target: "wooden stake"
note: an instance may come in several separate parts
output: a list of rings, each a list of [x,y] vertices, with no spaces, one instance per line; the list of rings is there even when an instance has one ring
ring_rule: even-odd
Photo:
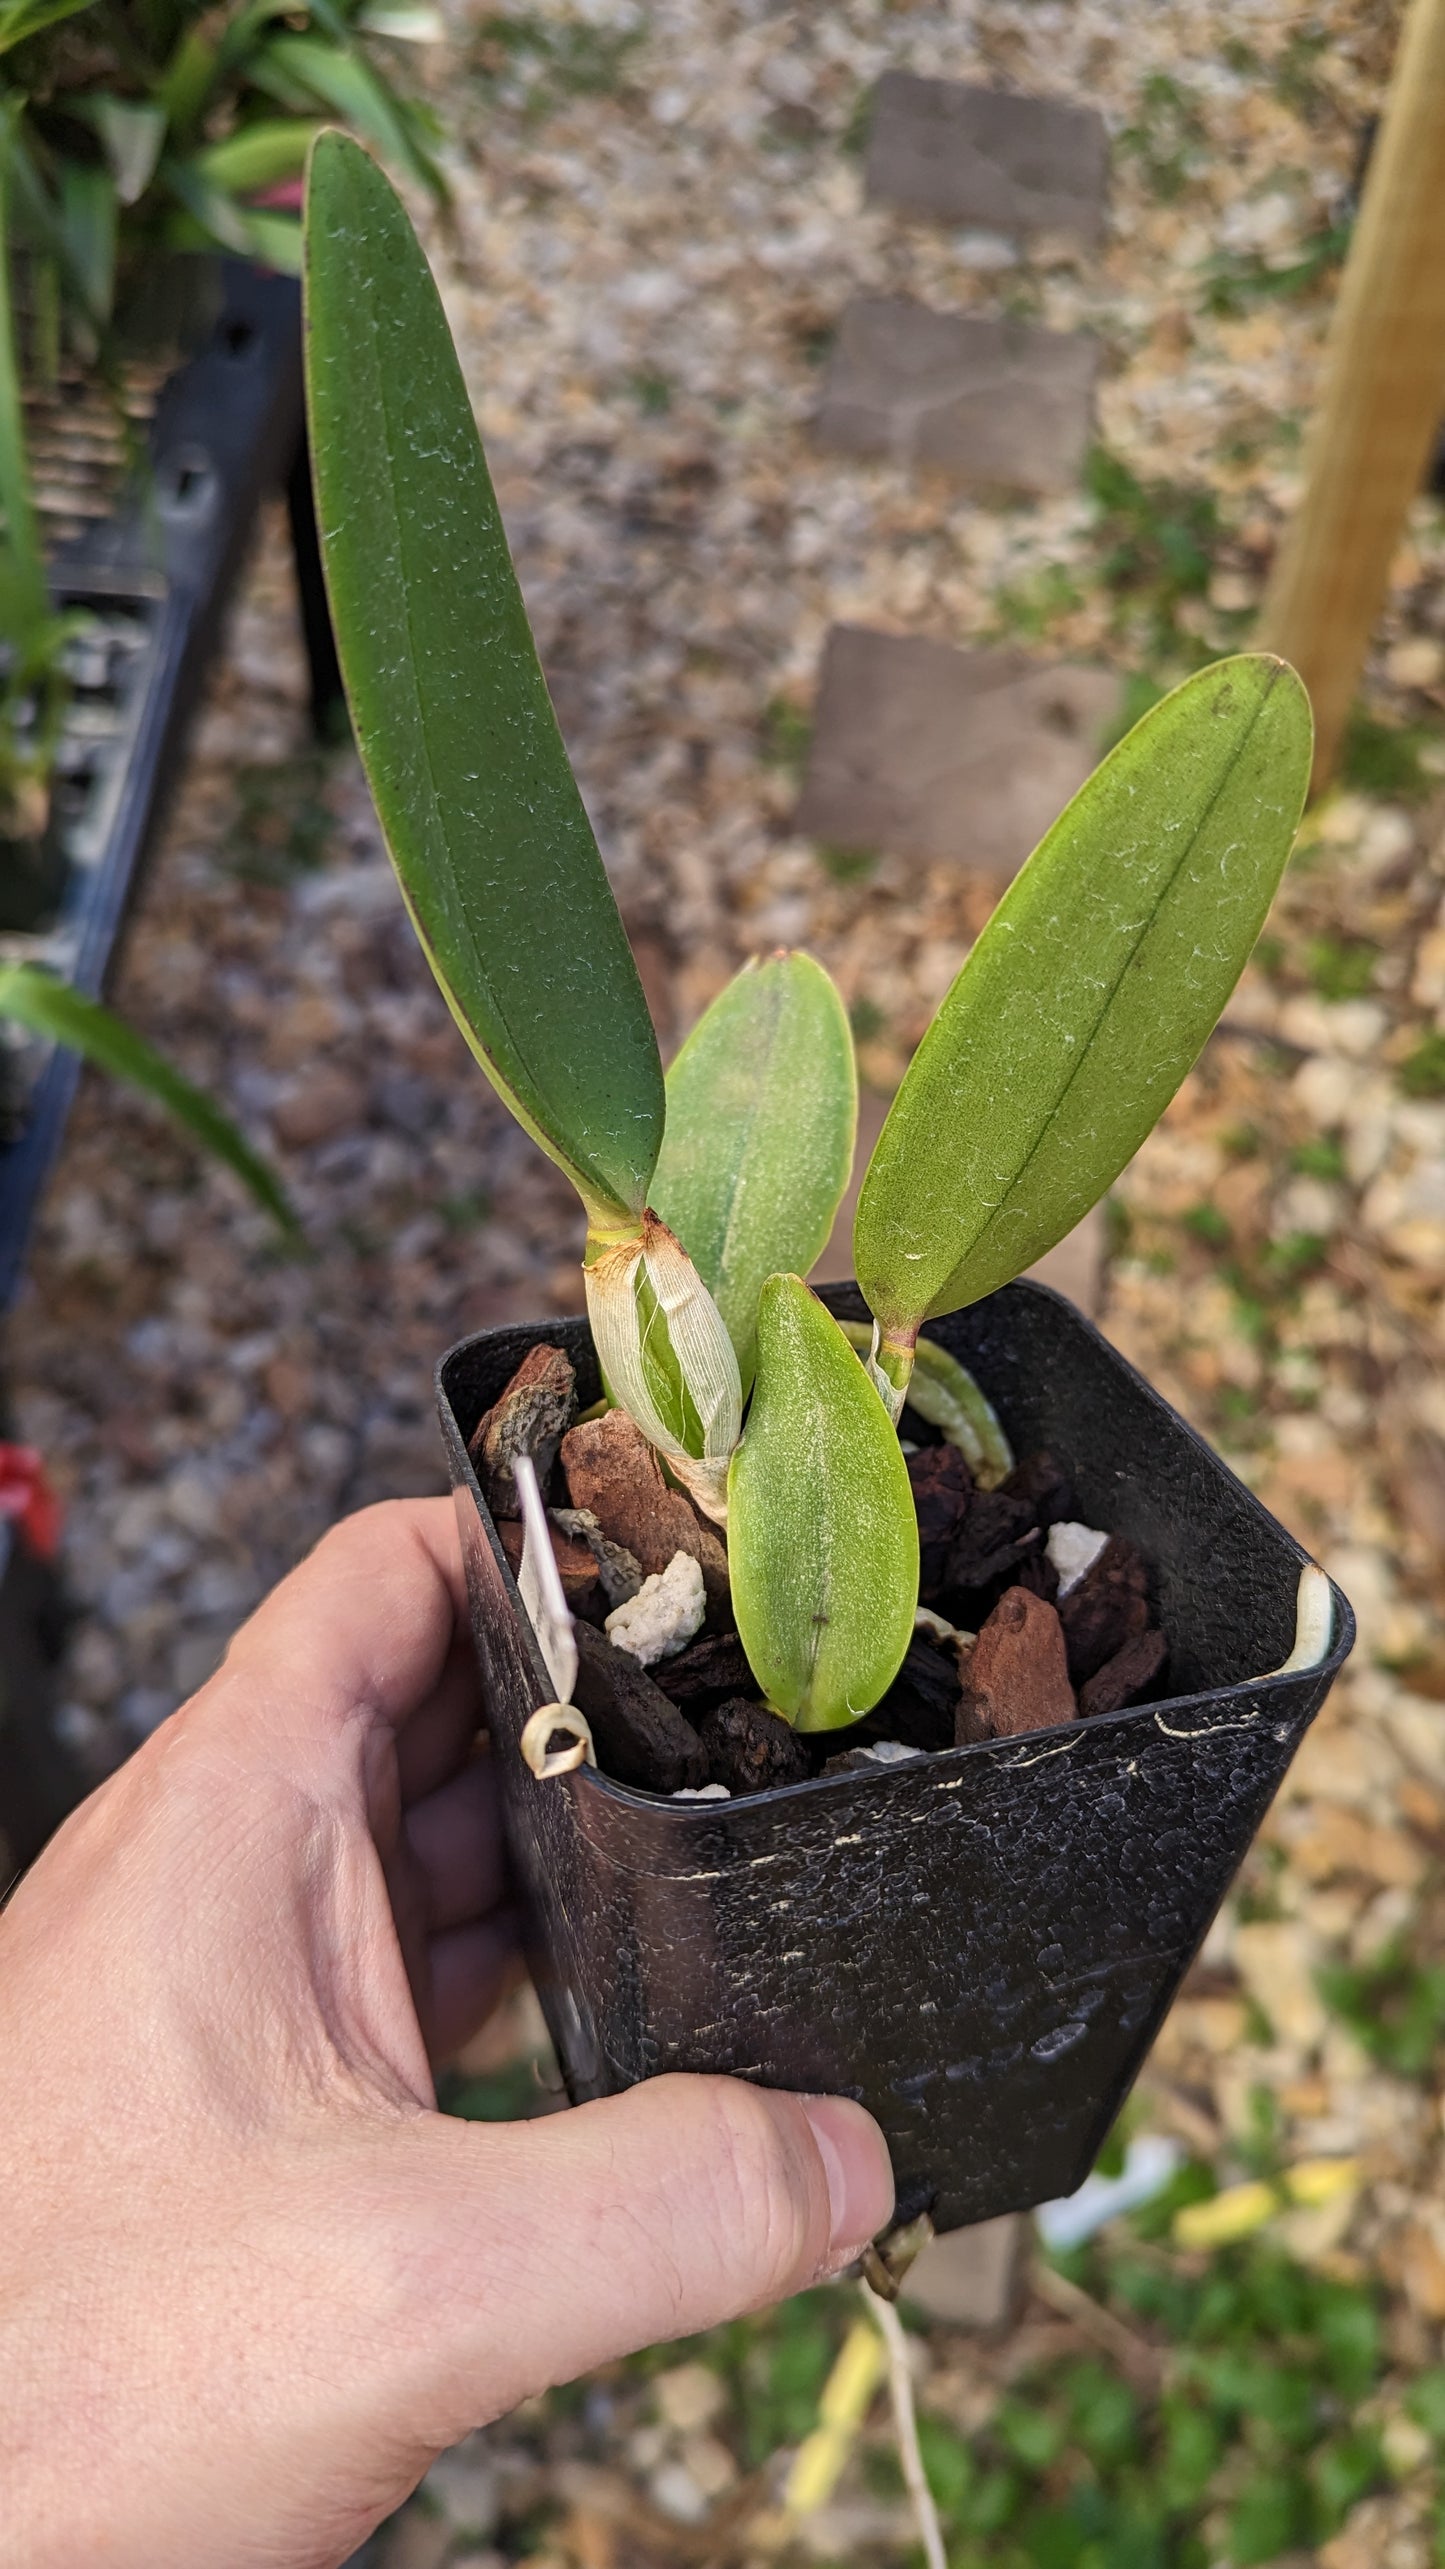
[[[1265,596],[1260,642],[1295,663],[1310,692],[1316,720],[1315,790],[1333,770],[1371,635],[1386,595],[1390,567],[1412,500],[1419,493],[1445,405],[1445,0],[1411,0],[1329,336],[1324,393],[1307,441],[1305,491]]]

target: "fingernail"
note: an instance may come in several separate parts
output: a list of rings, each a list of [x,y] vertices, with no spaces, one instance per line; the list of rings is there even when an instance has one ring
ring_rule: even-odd
[[[800,2099],[826,2173],[830,2206],[829,2271],[835,2271],[850,2262],[891,2220],[894,2203],[894,2182],[887,2147],[878,2125],[860,2105],[839,2096]]]

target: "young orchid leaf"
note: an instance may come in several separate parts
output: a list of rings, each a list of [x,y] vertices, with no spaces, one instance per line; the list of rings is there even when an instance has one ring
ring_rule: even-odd
[[[753,1673],[772,1707],[804,1731],[841,1728],[871,1709],[895,1677],[911,1639],[918,1591],[919,1555],[917,1522],[907,1468],[896,1434],[862,1364],[832,1317],[798,1277],[779,1273],[764,1283],[758,1309],[755,1386],[745,1434],[733,1457],[729,1479],[729,1556],[736,1623]]]
[[[1101,1196],[1147,1135],[1198,1055],[1252,950],[1290,853],[1310,773],[1311,719],[1303,685],[1285,662],[1247,654],[1206,667],[1154,707],[1101,764],[1048,833],[997,907],[926,1033],[895,1099],[864,1180],[855,1229],[856,1274],[883,1332],[878,1361],[895,1397],[906,1383],[919,1322],[969,1304],[1011,1279],[1057,1242]]]
[[[308,173],[306,278],[308,399],[320,522],[332,612],[356,735],[404,896],[445,997],[481,1064],[519,1120],[578,1187],[596,1232],[635,1232],[661,1142],[664,1112],[661,1062],[638,976],[541,674],[466,389],[432,275],[400,201],[374,162],[351,140],[329,131],[315,142]]]
[[[668,1070],[666,1128],[652,1190],[652,1204],[686,1248],[717,1301],[737,1352],[744,1389],[751,1380],[758,1299],[766,1277],[780,1271],[807,1272],[825,1245],[851,1172],[857,1116],[857,1083],[851,1032],[840,996],[823,967],[803,953],[780,953],[745,966],[707,1009]]]
[[[230,1168],[290,1240],[300,1239],[300,1223],[276,1173],[252,1148],[231,1118],[120,1018],[104,1006],[32,965],[19,964],[0,968],[0,1017],[70,1048],[88,1062],[156,1100],[212,1154]]]
[[[987,1490],[998,1486],[1015,1467],[1015,1455],[995,1411],[972,1374],[938,1342],[920,1334],[914,1350],[915,1364],[907,1386],[907,1403],[921,1418],[938,1427],[944,1439],[962,1451],[974,1481]],[[866,1359],[871,1355],[873,1329],[870,1323],[842,1320],[838,1323],[850,1345]]]

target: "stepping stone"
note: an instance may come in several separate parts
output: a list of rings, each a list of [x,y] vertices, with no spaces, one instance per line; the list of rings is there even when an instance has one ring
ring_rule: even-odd
[[[1025,2217],[1013,2213],[930,2240],[904,2278],[901,2297],[938,2321],[973,2332],[1003,2332],[1018,2315],[1026,2287],[1030,2240]]]
[[[873,93],[865,169],[868,198],[914,213],[1009,234],[1066,232],[1089,244],[1097,240],[1104,220],[1108,158],[1107,128],[1096,111],[948,80],[895,71],[883,74]]]
[[[963,649],[936,641],[841,624],[827,636],[807,773],[794,821],[798,833],[827,844],[957,864],[1003,880],[1011,876],[1097,762],[1100,740],[1120,707],[1120,683],[1116,673],[1075,664],[1039,662],[1019,652]]]
[[[1100,345],[1090,334],[1058,332],[1017,321],[941,313],[906,295],[857,297],[845,310],[829,363],[815,429],[821,444],[843,453],[887,457],[900,464],[935,467],[971,484],[1042,494],[1067,490],[1077,482],[1089,438]]]

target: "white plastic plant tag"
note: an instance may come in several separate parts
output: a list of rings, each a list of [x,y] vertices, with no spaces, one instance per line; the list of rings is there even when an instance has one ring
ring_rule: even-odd
[[[1300,1574],[1297,1593],[1296,1639],[1290,1654],[1278,1669],[1267,1673],[1274,1675],[1298,1673],[1318,1666],[1328,1653],[1333,1636],[1333,1605],[1328,1578],[1316,1562],[1307,1562]]]
[[[529,1617],[560,1706],[569,1706],[577,1677],[578,1655],[574,1631],[551,1544],[550,1532],[533,1462],[529,1456],[520,1455],[513,1464],[514,1479],[522,1509],[525,1539],[517,1592]]]

